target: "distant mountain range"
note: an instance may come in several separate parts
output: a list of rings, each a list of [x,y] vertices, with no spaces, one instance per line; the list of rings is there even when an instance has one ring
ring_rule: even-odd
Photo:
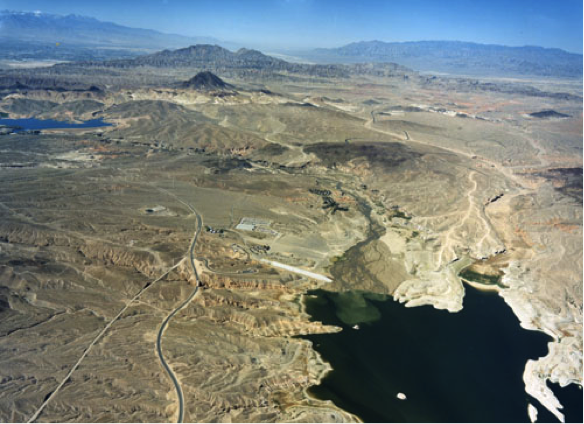
[[[544,91],[525,84],[513,82],[482,82],[473,78],[454,78],[423,75],[395,63],[312,64],[302,63],[292,63],[266,55],[258,51],[243,48],[233,52],[216,45],[195,45],[187,48],[168,50],[128,59],[60,63],[50,67],[5,70],[0,73],[0,90],[8,93],[21,90],[38,89],[62,91],[100,91],[103,87],[128,89],[132,87],[176,87],[199,90],[215,91],[232,90],[221,78],[233,78],[261,85],[266,81],[291,83],[307,80],[328,82],[335,81],[342,85],[345,78],[357,78],[365,84],[372,83],[363,76],[392,77],[394,83],[414,84],[419,87],[452,92],[495,92],[516,95],[568,100],[582,100],[579,95],[564,92]]]
[[[186,69],[193,71],[208,71],[225,76],[250,77],[255,75],[298,74],[322,77],[345,77],[349,75],[349,67],[342,65],[319,65],[292,63],[266,55],[256,50],[242,48],[234,52],[217,45],[199,44],[185,48],[174,50],[165,50],[151,54],[139,56],[134,58],[102,61],[90,61],[58,64],[51,68],[54,73],[85,73],[91,70],[100,72],[116,70],[120,71],[138,68],[171,68],[174,72]],[[384,65],[393,69],[396,69],[396,65]]]
[[[49,67],[41,67],[25,69],[7,69],[0,72],[0,90],[41,89],[68,90],[77,90],[86,89],[91,86],[130,87],[150,85],[155,86],[174,86],[178,83],[183,87],[199,89],[221,89],[222,81],[215,77],[244,79],[255,84],[259,80],[284,81],[303,81],[307,78],[326,80],[330,78],[348,78],[354,75],[389,76],[407,79],[412,71],[399,65],[389,63],[367,64],[318,64],[292,63],[266,55],[256,50],[242,48],[234,52],[217,45],[202,44],[174,50],[164,50],[159,52],[126,59],[94,60],[59,63]],[[185,84],[183,80],[201,72],[203,72]]]
[[[367,41],[352,43],[339,48],[317,49],[293,54],[301,60],[320,65],[313,67],[300,63],[290,63],[261,53],[255,50],[240,49],[235,53],[231,51],[241,47],[235,43],[225,42],[209,37],[190,37],[144,29],[132,28],[79,15],[59,15],[31,12],[0,11],[0,63],[19,61],[79,61],[90,62],[105,61],[109,63],[94,66],[119,67],[144,66],[165,67],[170,66],[189,67],[216,72],[224,76],[226,71],[261,71],[300,73],[321,76],[338,76],[356,72],[359,67],[362,72],[372,74],[389,72],[387,66],[373,65],[339,66],[343,64],[370,63],[396,63],[418,71],[474,76],[535,76],[583,78],[582,55],[561,50],[529,46],[512,47],[453,41],[429,41],[390,43],[379,41]],[[136,58],[134,62],[123,61]]]
[[[513,47],[454,41],[428,41],[391,43],[379,41],[363,41],[349,44],[339,48],[317,49],[296,55],[317,63],[395,62],[419,71],[433,71],[460,75],[483,76],[536,76],[582,78],[583,69],[582,65],[583,55],[570,53],[560,49],[545,48],[532,46]]]
[[[190,37],[173,34],[167,34],[148,29],[131,28],[113,23],[100,21],[94,18],[76,15],[57,15],[44,13],[0,11],[0,59],[9,60],[96,60],[131,57],[164,49],[185,47],[194,44],[201,43],[224,44],[231,47],[230,43],[224,43],[212,37]]]

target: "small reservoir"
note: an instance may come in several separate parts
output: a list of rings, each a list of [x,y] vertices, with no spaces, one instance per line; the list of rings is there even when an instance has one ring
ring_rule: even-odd
[[[17,133],[18,132],[39,130],[48,129],[84,128],[102,127],[107,126],[112,126],[112,124],[104,122],[102,118],[89,120],[79,123],[63,121],[59,121],[48,119],[25,118],[21,119],[9,119],[0,119],[0,127],[4,126],[12,128],[13,132]]]
[[[517,318],[501,297],[492,292],[484,292],[465,285],[464,309],[455,314],[428,306],[408,308],[387,296],[358,292],[339,293],[316,290],[306,295],[306,307],[313,320],[344,328],[340,333],[303,336],[313,342],[314,347],[333,368],[320,385],[308,389],[318,399],[330,400],[343,409],[356,415],[366,422],[529,422],[527,407],[530,402],[539,410],[539,422],[557,422],[556,418],[526,393],[522,377],[526,361],[546,355],[549,337],[543,333],[521,329]],[[554,385],[554,391],[563,403],[567,422],[582,416],[582,390],[574,385],[561,389]]]

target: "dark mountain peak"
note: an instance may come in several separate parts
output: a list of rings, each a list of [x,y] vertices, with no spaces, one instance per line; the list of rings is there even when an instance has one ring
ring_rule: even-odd
[[[173,50],[166,50],[129,59],[123,59],[104,61],[89,61],[57,64],[51,67],[51,71],[64,72],[78,72],[79,68],[112,69],[116,68],[125,70],[137,67],[168,68],[173,69],[187,69],[191,72],[209,71],[229,77],[248,78],[259,75],[268,75],[281,78],[290,73],[308,75],[316,77],[348,77],[351,71],[349,67],[341,65],[319,65],[292,63],[266,55],[256,50],[241,49],[235,53],[218,45],[204,44],[197,44],[189,47]]]
[[[542,111],[530,113],[529,116],[536,118],[544,119],[547,118],[567,118],[571,116],[563,113],[557,112],[554,110],[542,110]]]
[[[267,56],[257,50],[244,48],[240,48],[235,54],[239,56],[246,57],[267,57]]]
[[[275,58],[271,56],[266,55],[263,53],[257,50],[243,48],[238,50],[235,54],[238,58],[238,59],[250,62],[255,62],[259,64],[276,64],[276,63],[280,64],[285,63],[283,60]]]
[[[184,67],[224,73],[228,70],[247,70],[247,72],[290,72],[309,73],[317,75],[339,75],[342,71],[335,67],[294,64],[266,55],[259,51],[250,49],[240,49],[235,53],[217,45],[203,44],[199,44],[176,50],[167,50],[125,61],[110,63],[116,66],[128,66],[179,67]]]
[[[175,50],[165,50],[161,52],[154,53],[150,55],[137,58],[137,60],[147,61],[160,61],[171,60],[183,64],[187,64],[195,62],[211,62],[228,58],[234,56],[234,53],[224,48],[217,45],[205,44],[196,44],[188,47]]]
[[[204,71],[197,74],[192,78],[182,84],[183,87],[198,90],[207,90],[205,91],[225,89],[232,86],[223,81],[223,80],[211,72],[209,71]]]
[[[241,48],[235,52],[237,53],[235,54],[240,55],[245,55],[249,53],[250,52],[256,52],[261,53],[256,50],[245,48]]]
[[[218,45],[206,44],[196,44],[185,48],[181,49],[174,50],[174,52],[178,54],[187,53],[193,54],[206,53],[215,53],[228,54],[232,52]]]

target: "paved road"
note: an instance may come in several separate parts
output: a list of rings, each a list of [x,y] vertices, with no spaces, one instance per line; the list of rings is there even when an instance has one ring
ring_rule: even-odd
[[[252,269],[247,272],[243,271],[235,271],[231,272],[223,271],[219,271],[212,268],[209,265],[208,259],[204,258],[195,258],[198,260],[204,263],[206,269],[210,272],[214,274],[220,275],[235,276],[247,276],[258,273],[258,269]]]
[[[197,228],[189,249],[189,260],[197,281],[197,285],[188,298],[169,314],[163,322],[159,331],[157,339],[157,349],[159,357],[166,371],[175,385],[179,402],[179,413],[178,422],[182,424],[184,412],[184,399],[181,387],[173,372],[166,362],[162,354],[161,342],[162,334],[170,321],[180,310],[187,306],[197,293],[201,282],[194,261],[194,249],[202,228],[202,218],[194,208],[189,204],[181,200],[173,194],[165,190],[159,189],[176,198],[180,202],[189,208],[197,216]],[[55,389],[34,412],[27,422],[31,423],[37,420],[45,408],[60,391],[62,387],[66,384],[92,349],[102,337],[111,327],[145,291],[164,278],[173,270],[180,265],[180,263],[167,270],[156,279],[148,283],[131,299],[126,304],[110,322],[102,329],[86,348],[80,357]],[[1,203],[0,206],[5,207]]]
[[[60,383],[35,412],[27,422],[30,423],[34,422],[40,415],[49,403],[59,392],[62,387],[66,384],[88,354],[101,338],[110,328],[127,310],[145,291],[156,283],[164,278],[174,269],[179,266],[177,264],[166,271],[154,281],[148,283],[129,301],[126,304],[119,312],[98,334],[91,342],[77,361],[72,367],[66,376],[62,379]]]
[[[182,201],[173,195],[178,200],[190,209],[197,216],[197,228],[189,249],[189,261],[195,276],[197,283],[196,287],[185,301],[183,302],[168,315],[163,322],[159,330],[156,343],[157,352],[161,363],[172,381],[176,391],[179,404],[177,423],[182,423],[184,416],[184,397],[181,385],[177,378],[165,359],[162,350],[162,336],[168,325],[175,315],[188,305],[198,292],[201,282],[200,278],[194,263],[194,252],[196,243],[202,229],[202,218],[194,208],[189,204]]]

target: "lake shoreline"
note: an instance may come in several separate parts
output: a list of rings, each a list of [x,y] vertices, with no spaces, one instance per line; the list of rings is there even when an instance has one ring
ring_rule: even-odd
[[[426,322],[438,321],[445,322],[453,317],[458,323],[451,329],[455,331],[458,325],[472,333],[474,327],[464,322],[474,315],[467,310],[473,309],[480,314],[473,318],[479,325],[489,314],[491,308],[494,312],[501,309],[506,312],[505,319],[512,319],[516,322],[512,330],[520,333],[519,339],[531,340],[535,347],[530,354],[528,348],[521,353],[527,357],[517,357],[501,367],[505,370],[513,370],[513,391],[509,396],[514,398],[515,402],[502,400],[509,413],[498,416],[492,413],[490,421],[530,421],[527,412],[527,404],[535,402],[525,393],[522,375],[526,360],[546,354],[549,337],[542,333],[525,330],[519,326],[519,321],[502,298],[493,291],[481,291],[470,286],[464,301],[472,303],[456,314],[437,310],[429,306],[417,308],[407,308],[387,296],[385,298],[372,294],[348,295],[318,290],[308,293],[302,298],[303,309],[313,320],[342,327],[342,332],[329,335],[310,335],[301,337],[312,341],[313,347],[325,362],[333,368],[324,375],[320,385],[313,386],[306,391],[309,396],[321,400],[331,400],[338,406],[364,421],[444,421],[459,422],[480,420],[479,416],[472,417],[473,412],[466,408],[467,416],[457,415],[456,409],[450,406],[442,407],[439,402],[430,401],[428,408],[434,412],[422,417],[415,409],[423,409],[423,399],[432,399],[431,395],[422,390],[418,394],[416,381],[424,381],[424,385],[435,384],[427,379],[416,378],[416,372],[399,375],[400,371],[394,367],[387,367],[387,362],[396,361],[403,367],[415,367],[418,362],[431,360],[431,355],[427,357],[418,353],[432,349],[431,343],[441,340],[434,338],[426,347],[408,332],[403,333],[409,314],[420,315],[423,319],[414,318],[422,327],[414,326],[420,337],[424,337],[424,327]],[[380,386],[373,389],[364,386],[363,390],[369,390],[371,397],[378,396],[381,391],[385,403],[391,403],[397,411],[388,412],[381,407],[382,413],[378,414],[375,408],[379,409],[380,405],[374,405],[373,409],[343,397],[343,384],[349,385],[352,392],[362,384],[366,386],[377,377],[375,373],[385,377],[375,382]],[[380,319],[356,325],[358,329],[353,329],[354,321],[342,322],[338,316],[338,309],[343,302],[354,305],[357,301],[361,306],[360,315],[368,319],[375,315],[363,312],[372,306],[381,310]],[[365,378],[351,384],[346,376],[340,378],[340,374],[345,373],[351,374],[335,356],[339,352],[352,349],[356,350],[349,355],[355,355],[351,367],[361,367],[360,363],[371,362],[363,372],[371,374]],[[456,360],[454,364],[440,363],[424,368],[425,372],[438,374],[444,377],[434,379],[439,383],[435,387],[440,389],[443,380],[452,372],[461,386],[473,387],[472,383],[464,383],[464,375],[456,375]],[[405,342],[396,337],[397,342],[404,346],[413,343],[406,351],[394,357],[390,352],[395,345],[372,343],[366,339],[370,336],[388,338],[392,338],[391,328],[405,334]],[[487,356],[476,364],[467,361],[465,373],[480,375],[481,365],[487,368],[496,370],[500,365],[486,363]],[[488,411],[484,404],[480,406],[480,393],[476,392],[471,396],[457,389],[452,392],[460,392],[461,399],[468,397],[468,401]],[[399,321],[401,316],[405,321],[398,327],[383,327],[389,325],[383,315],[389,311],[392,315],[392,319]],[[497,338],[502,326],[508,326],[504,319],[494,329],[486,330],[490,337]],[[496,384],[492,382],[480,390],[485,390],[487,399],[494,397],[488,388]],[[498,346],[497,358],[505,358],[505,349]],[[444,405],[459,404],[455,397],[450,400],[446,399]],[[482,343],[479,336],[479,349],[488,349],[489,343]],[[347,336],[347,343],[332,340],[329,338],[342,338]],[[380,359],[375,350],[390,353]],[[405,393],[407,400],[397,400],[398,393]],[[375,335],[375,326],[380,326],[381,334]],[[508,374],[499,370],[503,382]],[[462,344],[459,350],[464,351],[469,347]],[[353,346],[362,346],[365,351],[360,351]],[[515,334],[509,334],[504,337],[513,339]],[[450,355],[458,349],[447,349]],[[368,334],[370,335],[360,340],[358,336]],[[356,300],[361,295],[363,300]],[[540,409],[540,417],[544,417]],[[366,350],[370,347],[371,354]],[[330,301],[336,297],[336,302]],[[320,308],[316,303],[321,302]]]

